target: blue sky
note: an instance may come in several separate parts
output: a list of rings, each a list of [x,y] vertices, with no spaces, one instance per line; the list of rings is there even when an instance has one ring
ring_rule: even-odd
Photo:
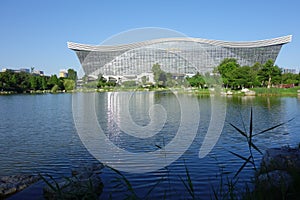
[[[158,27],[176,30],[192,37],[231,41],[246,41],[266,39],[293,34],[293,41],[283,47],[276,61],[279,67],[300,69],[300,44],[300,0],[253,0],[249,1],[237,0],[194,0],[151,0],[147,1],[139,0],[123,0],[96,1],[88,0],[84,1],[66,0],[54,0],[50,1],[38,0],[0,0],[0,7],[0,45],[0,68],[27,68],[34,67],[40,70],[44,70],[46,74],[58,74],[60,69],[69,68],[80,69],[80,64],[75,53],[67,48],[67,41],[91,44],[98,44],[111,36],[130,29],[148,27]]]

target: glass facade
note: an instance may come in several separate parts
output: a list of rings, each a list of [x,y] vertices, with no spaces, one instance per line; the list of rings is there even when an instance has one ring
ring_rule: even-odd
[[[162,70],[172,73],[183,74],[194,74],[198,72],[202,73],[211,72],[224,58],[235,58],[241,66],[247,65],[250,66],[257,62],[264,63],[270,59],[275,61],[283,44],[290,41],[281,41],[277,39],[252,42],[241,42],[237,44],[235,43],[207,40],[200,41],[189,39],[172,40],[168,39],[160,39],[159,41],[139,43],[135,45],[111,46],[97,46],[93,49],[77,47],[75,43],[69,45],[69,48],[75,51],[78,57],[86,75],[93,75],[97,76],[101,74],[109,76],[113,76],[136,75],[151,72],[153,64],[159,64]]]

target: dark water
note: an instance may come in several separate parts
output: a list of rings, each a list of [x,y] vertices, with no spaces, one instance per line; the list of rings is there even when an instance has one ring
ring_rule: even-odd
[[[294,120],[278,128],[256,137],[254,141],[262,151],[267,148],[285,145],[296,146],[300,141],[299,133],[300,129],[299,114],[300,102],[297,97],[223,97],[214,101],[226,106],[226,117],[222,133],[211,151],[203,158],[199,158],[199,150],[203,143],[209,126],[217,128],[218,124],[210,124],[212,113],[212,99],[206,96],[202,97],[196,97],[163,92],[138,92],[131,95],[130,101],[126,104],[123,98],[129,93],[93,93],[30,95],[18,95],[0,96],[0,176],[21,173],[27,173],[31,174],[44,173],[50,174],[57,178],[69,175],[71,169],[98,162],[89,152],[80,140],[77,130],[83,127],[88,130],[87,125],[92,120],[91,113],[86,112],[85,108],[93,99],[91,108],[95,109],[95,118],[107,139],[102,144],[111,142],[119,149],[136,154],[143,153],[147,154],[161,149],[162,155],[155,161],[150,156],[145,156],[134,162],[129,158],[123,156],[117,165],[128,169],[123,173],[133,186],[137,195],[142,198],[155,186],[154,190],[150,194],[149,198],[186,199],[192,198],[183,183],[187,178],[185,166],[187,168],[195,189],[196,196],[205,199],[210,198],[212,193],[212,187],[217,187],[220,182],[220,178],[232,177],[243,162],[228,152],[229,150],[240,154],[244,156],[248,155],[245,139],[228,124],[232,123],[249,131],[249,120],[250,108],[253,107],[253,115],[254,133],[294,118]],[[104,192],[101,197],[106,200],[111,194],[114,199],[123,199],[128,192],[123,188],[114,188],[118,183],[112,181],[118,176],[106,167],[101,175],[104,182]],[[171,145],[180,127],[185,127],[186,138],[184,134],[180,141],[187,143],[190,138],[189,127],[192,132],[194,126],[198,127],[192,140],[186,151],[181,144],[172,152],[163,151],[165,146]],[[249,165],[240,175],[239,185],[242,190],[245,183],[249,183],[253,173]],[[144,128],[151,123],[151,118],[164,121],[156,134],[150,132],[158,127],[151,127],[143,132]],[[106,149],[107,157],[104,163],[114,165],[117,161],[112,149]],[[144,138],[134,135],[127,134],[129,129],[134,130],[135,126],[140,127],[141,133],[152,134]],[[170,165],[164,166],[168,156],[173,154],[179,154],[178,158]],[[163,167],[154,171],[140,173],[146,169],[149,162],[154,166],[158,165]],[[128,121],[122,125],[124,107],[128,108]],[[149,108],[156,104],[162,105],[149,116]],[[258,164],[261,157],[260,153],[254,152]],[[199,113],[200,121],[194,122],[197,117],[194,113]],[[187,118],[190,123],[182,123],[182,118]],[[184,115],[181,108],[185,108],[188,112]],[[78,122],[78,116],[82,118],[82,123]],[[193,104],[196,100],[198,107]]]

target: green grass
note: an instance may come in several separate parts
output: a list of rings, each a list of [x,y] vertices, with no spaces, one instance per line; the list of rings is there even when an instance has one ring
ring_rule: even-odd
[[[252,88],[251,90],[255,91],[257,96],[296,96],[297,94],[297,90],[300,90],[300,88],[298,85],[297,87],[291,88]]]
[[[101,187],[101,191],[99,190],[100,191],[95,190],[95,188],[91,179],[89,179],[86,181],[79,180],[77,176],[72,176],[71,178],[67,177],[63,177],[64,182],[59,183],[58,181],[54,179],[51,175],[45,174],[47,175],[43,175],[39,174],[40,177],[48,187],[48,192],[44,193],[44,198],[47,199],[58,199],[62,200],[73,199],[85,199],[94,200],[98,199],[100,194],[102,193],[103,185],[103,184],[99,187]],[[73,190],[72,192],[69,187],[70,186],[72,186]]]
[[[210,95],[212,92],[208,89],[198,89],[194,91],[196,94],[201,95]]]

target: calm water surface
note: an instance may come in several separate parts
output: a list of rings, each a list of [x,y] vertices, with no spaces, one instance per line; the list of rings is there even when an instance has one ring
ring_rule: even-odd
[[[173,93],[163,92],[138,92],[133,95],[128,107],[131,118],[139,126],[145,126],[150,123],[149,107],[154,104],[161,104],[167,114],[166,122],[160,132],[146,139],[137,138],[127,134],[119,127],[118,114],[122,108],[122,98],[112,98],[112,93],[79,93],[73,94],[19,95],[0,96],[0,176],[21,173],[37,174],[42,173],[50,174],[57,178],[69,175],[71,170],[80,166],[98,162],[86,149],[79,138],[75,126],[72,109],[72,98],[80,99],[82,105],[89,102],[84,99],[94,98],[97,119],[109,140],[120,148],[130,152],[150,152],[155,151],[170,143],[175,136],[180,124],[181,117],[180,108],[180,103]],[[278,128],[259,136],[254,140],[261,150],[272,147],[279,147],[283,145],[296,146],[300,141],[299,133],[300,129],[299,115],[300,101],[297,97],[234,97],[220,98],[218,101],[227,105],[226,118],[221,136],[211,152],[206,157],[199,159],[198,154],[209,125],[211,114],[211,97],[195,97],[186,95],[185,98],[188,103],[189,98],[196,98],[199,103],[200,121],[196,137],[187,151],[169,166],[152,172],[144,173],[123,173],[132,184],[139,196],[143,197],[152,187],[157,185],[150,195],[150,198],[185,199],[190,197],[181,180],[186,178],[185,165],[188,169],[198,197],[209,198],[213,187],[217,187],[222,173],[224,177],[232,177],[242,162],[227,151],[231,150],[247,157],[247,147],[244,138],[227,124],[232,123],[248,130],[250,108],[253,107],[254,123],[254,131],[257,132],[293,118],[293,121]],[[106,167],[101,175],[105,186],[102,196],[105,200],[111,194],[114,199],[122,199],[125,194],[124,189],[117,190],[112,188],[117,184],[112,181],[118,176]],[[240,186],[251,180],[252,170],[248,168],[240,174]],[[133,166],[129,163],[123,163],[129,167],[146,167],[144,166]],[[258,153],[254,153],[258,161],[261,157]]]

